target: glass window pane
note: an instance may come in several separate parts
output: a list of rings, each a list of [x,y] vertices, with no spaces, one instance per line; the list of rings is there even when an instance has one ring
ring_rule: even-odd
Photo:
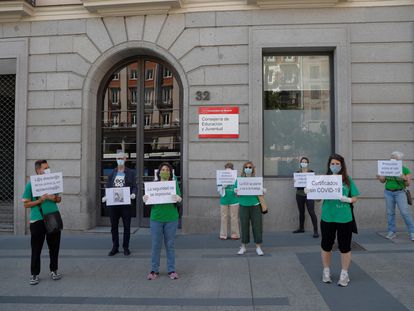
[[[283,56],[264,56],[263,62],[264,106],[263,120],[264,124],[264,176],[291,176],[299,167],[299,159],[303,156],[310,158],[310,168],[319,173],[324,173],[327,159],[333,149],[331,127],[332,123],[331,116],[332,110],[330,82],[331,76],[330,55],[297,56],[285,55]]]

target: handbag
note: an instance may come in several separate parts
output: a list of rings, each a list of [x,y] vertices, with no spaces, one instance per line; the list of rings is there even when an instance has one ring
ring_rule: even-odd
[[[63,228],[63,223],[60,212],[58,211],[53,212],[48,214],[44,215],[42,209],[39,205],[39,209],[41,214],[43,218],[47,233],[49,234],[58,232],[62,230]]]
[[[407,197],[407,203],[410,205],[414,204],[413,203],[413,199],[411,195],[410,190],[409,191],[406,187],[404,190]]]
[[[267,203],[266,202],[263,195],[262,195],[258,196],[258,197],[261,207],[261,213],[264,214],[268,213]]]
[[[353,203],[350,203],[351,212],[352,216],[352,232],[356,234],[358,234],[358,230],[354,214],[354,207]],[[350,193],[349,192],[349,197],[351,197]]]

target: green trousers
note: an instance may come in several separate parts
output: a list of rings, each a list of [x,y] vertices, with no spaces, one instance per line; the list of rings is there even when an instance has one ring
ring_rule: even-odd
[[[261,209],[260,205],[252,206],[244,206],[240,205],[239,213],[240,217],[241,231],[241,239],[243,244],[248,244],[250,241],[250,222],[251,224],[253,233],[254,241],[257,245],[262,243],[262,216]]]

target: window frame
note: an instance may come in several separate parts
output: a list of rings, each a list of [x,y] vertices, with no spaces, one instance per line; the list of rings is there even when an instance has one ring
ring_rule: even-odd
[[[261,117],[263,121],[261,130],[262,140],[261,160],[263,164],[262,167],[262,176],[265,178],[273,178],[280,179],[291,178],[293,175],[273,175],[265,174],[264,168],[265,148],[263,139],[265,134],[264,118],[265,108],[265,95],[264,90],[265,86],[264,71],[264,57],[290,56],[288,57],[297,56],[329,56],[329,66],[330,70],[329,75],[330,81],[329,86],[330,84],[330,125],[331,147],[330,154],[334,153],[336,149],[336,139],[335,141],[336,134],[335,130],[337,121],[335,117],[336,112],[335,95],[335,75],[334,50],[307,48],[303,49],[266,49],[262,50],[261,63],[261,77],[262,85],[261,89],[262,95],[262,113]]]

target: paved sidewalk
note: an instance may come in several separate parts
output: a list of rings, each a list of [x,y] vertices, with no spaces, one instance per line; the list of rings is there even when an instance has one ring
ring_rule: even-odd
[[[0,235],[0,303],[0,310],[63,310],[166,310],[170,311],[181,310],[242,310],[377,310],[414,310],[414,242],[409,241],[407,233],[401,232],[396,240],[388,241],[374,230],[364,231],[354,237],[356,249],[353,253],[353,260],[350,270],[351,281],[348,287],[342,288],[336,285],[340,270],[340,260],[338,252],[334,253],[332,268],[334,284],[321,283],[321,263],[319,251],[319,239],[313,239],[310,232],[294,235],[289,232],[265,233],[263,248],[266,256],[260,257],[256,255],[252,243],[245,256],[236,255],[240,241],[220,241],[216,235],[178,235],[176,243],[176,255],[177,271],[182,278],[174,281],[169,279],[165,270],[166,263],[163,250],[160,279],[148,282],[145,278],[150,268],[150,238],[148,230],[141,229],[131,236],[131,256],[125,257],[122,253],[110,258],[106,255],[111,246],[111,238],[109,234],[74,233],[64,232],[61,246],[60,269],[64,276],[60,281],[52,281],[49,276],[47,246],[45,245],[42,257],[41,281],[36,287],[28,284],[30,265],[30,236],[18,236]]]

